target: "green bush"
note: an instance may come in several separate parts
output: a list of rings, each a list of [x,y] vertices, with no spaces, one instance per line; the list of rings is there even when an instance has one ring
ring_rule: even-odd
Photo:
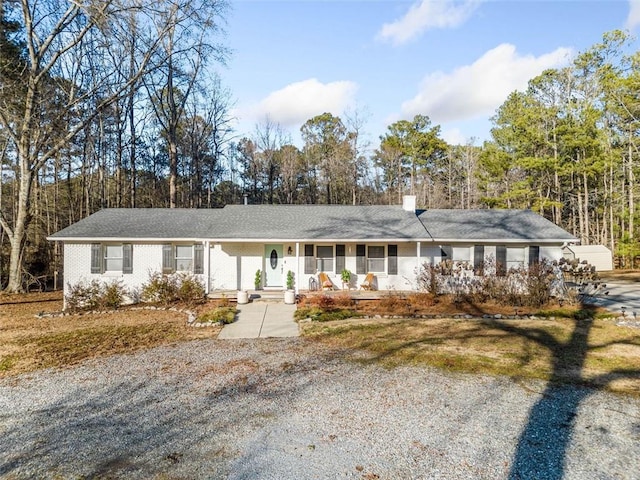
[[[236,307],[219,307],[209,311],[202,314],[197,317],[196,321],[202,323],[206,323],[211,322],[213,323],[220,322],[224,324],[229,324],[235,322],[236,311]]]
[[[311,318],[312,320],[322,322],[340,320],[361,316],[356,312],[349,309],[344,309],[326,310],[317,306],[312,306],[310,307],[304,307],[297,309],[293,317],[297,320],[308,318]]]

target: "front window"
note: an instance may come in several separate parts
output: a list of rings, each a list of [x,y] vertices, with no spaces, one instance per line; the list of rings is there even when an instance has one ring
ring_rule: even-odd
[[[105,271],[114,271],[121,272],[123,268],[123,250],[122,245],[106,245],[104,249],[104,262]]]
[[[176,271],[192,271],[193,267],[193,247],[190,245],[177,245],[175,249],[175,259]]]
[[[368,265],[368,272],[374,272],[381,273],[385,271],[385,250],[384,246],[369,246],[367,259]]]
[[[508,247],[506,255],[507,270],[514,268],[519,268],[524,266],[525,256],[525,249],[522,247]]]
[[[470,262],[470,247],[452,247],[452,260],[455,262]]]
[[[317,246],[317,271],[322,272],[334,272],[334,261],[333,246]]]

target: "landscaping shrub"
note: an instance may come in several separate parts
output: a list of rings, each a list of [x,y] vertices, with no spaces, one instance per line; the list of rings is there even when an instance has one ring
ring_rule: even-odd
[[[172,275],[165,275],[159,272],[149,272],[149,281],[142,285],[141,297],[144,302],[155,302],[168,304],[175,300],[177,292],[176,277]]]
[[[306,307],[298,308],[293,317],[298,320],[309,318],[315,321],[323,322],[330,321],[341,320],[360,316],[355,311],[348,309],[325,310],[317,306]]]
[[[127,292],[120,281],[102,282],[96,278],[90,281],[81,281],[75,284],[68,284],[68,293],[65,297],[66,308],[74,312],[82,310],[116,309],[122,305]]]
[[[128,293],[119,280],[103,284],[99,303],[102,308],[117,309],[123,304],[125,295]]]
[[[332,297],[334,302],[334,306],[338,308],[350,308],[354,305],[354,301],[350,294],[346,292],[344,292]]]
[[[409,302],[403,297],[399,295],[391,293],[387,295],[382,296],[379,301],[379,305],[382,310],[391,313],[402,313],[406,312],[409,308]]]
[[[203,323],[213,322],[212,323],[220,322],[224,324],[229,324],[235,321],[236,312],[236,308],[227,306],[228,307],[219,307],[201,314],[197,317],[196,322]]]
[[[552,284],[557,279],[553,266],[550,262],[544,260],[540,262],[532,265],[528,269],[525,283],[527,292],[527,300],[529,305],[535,307],[540,307],[548,303],[551,299]]]
[[[473,270],[469,263],[444,261],[437,265],[423,264],[417,274],[417,285],[419,290],[435,295],[446,293],[451,294],[454,302],[459,303],[465,301],[480,304],[492,301],[496,301],[515,306],[526,306],[539,307],[549,303],[554,296],[569,301],[566,297],[567,290],[559,287],[562,283],[558,267],[546,259],[527,267],[512,268],[507,271],[496,268],[495,259],[487,258],[483,265],[483,275],[473,275]],[[572,272],[579,271],[584,278],[593,274],[589,266],[577,264],[570,267]]]
[[[144,302],[157,302],[165,305],[180,301],[188,304],[192,304],[200,302],[204,300],[204,287],[198,278],[188,274],[183,273],[179,273],[167,275],[159,272],[150,272],[148,281],[142,285],[142,290],[141,297]]]
[[[101,282],[96,279],[89,282],[85,281],[81,281],[75,284],[68,284],[68,293],[65,297],[65,302],[66,308],[72,311],[78,311],[84,309],[91,310],[97,308],[98,297],[101,290]]]
[[[442,276],[441,269],[435,265],[428,263],[424,263],[419,269],[417,273],[417,284],[418,290],[427,292],[433,295],[437,295],[441,293],[442,285],[443,281]]]
[[[303,307],[299,307],[294,313],[294,318],[297,320],[308,318],[314,318],[320,315],[325,312],[318,306],[305,306]]]
[[[315,295],[313,296],[309,296],[304,298],[304,304],[310,306],[316,306],[322,309],[333,309],[336,304],[334,297],[327,295]]]
[[[199,279],[191,275],[186,274],[182,274],[178,276],[177,286],[178,284],[177,296],[177,300],[190,305],[204,301],[205,291],[204,287]]]
[[[407,296],[407,301],[409,305],[415,309],[419,309],[427,307],[432,307],[437,303],[437,299],[435,295],[431,293],[423,292],[419,292],[417,293],[413,293]]]

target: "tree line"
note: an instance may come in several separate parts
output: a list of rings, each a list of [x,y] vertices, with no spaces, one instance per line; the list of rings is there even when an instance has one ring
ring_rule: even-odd
[[[290,204],[399,204],[403,194],[415,194],[422,208],[530,208],[543,214],[587,243],[602,243],[614,249],[621,266],[631,267],[638,255],[635,184],[638,131],[639,54],[627,52],[633,40],[619,30],[605,34],[602,42],[577,56],[568,67],[547,71],[530,81],[527,91],[512,93],[492,118],[491,139],[482,144],[450,145],[441,138],[441,130],[426,114],[392,123],[375,144],[368,139],[365,112],[357,110],[338,116],[323,112],[300,126],[301,146],[292,144],[290,133],[268,118],[258,124],[252,134],[240,137],[232,128],[232,94],[216,71],[228,58],[223,28],[228,6],[224,0],[120,0],[87,3],[62,1],[0,0],[0,282],[4,289],[17,292],[24,287],[25,275],[44,276],[60,269],[60,252],[45,237],[100,209],[112,207],[171,207],[212,208],[240,202]]]

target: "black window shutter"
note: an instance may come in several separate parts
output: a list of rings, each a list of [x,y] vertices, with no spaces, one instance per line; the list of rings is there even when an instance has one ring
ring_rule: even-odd
[[[314,244],[305,244],[304,247],[305,256],[304,273],[307,274],[314,274],[316,270],[315,265]]]
[[[173,273],[174,269],[174,262],[173,249],[171,244],[164,244],[162,251],[162,274],[168,274]]]
[[[366,274],[367,267],[366,266],[366,246],[363,244],[357,244],[356,247],[356,274]]]
[[[204,246],[201,244],[195,244],[194,247],[194,269],[193,274],[203,274],[204,272],[203,268],[204,260]]]
[[[345,245],[343,244],[337,244],[336,247],[336,268],[335,270],[338,274],[342,272],[345,268]]]
[[[132,244],[122,244],[123,255],[123,259],[122,270],[123,274],[130,274],[133,272],[132,255]]]
[[[99,244],[91,244],[91,274],[98,274],[103,273],[103,264],[102,245],[98,243]]]
[[[528,261],[529,266],[531,266],[539,263],[540,247],[538,246],[533,246],[533,245],[529,247],[529,263]]]
[[[484,249],[485,251],[484,245],[475,245],[474,248],[474,264],[473,262],[475,276],[476,275],[480,276],[484,275]]]
[[[397,275],[398,273],[397,245],[388,245],[388,275]]]
[[[504,276],[506,274],[507,258],[507,251],[506,246],[502,245],[498,245],[496,248],[496,275],[500,276]]]

